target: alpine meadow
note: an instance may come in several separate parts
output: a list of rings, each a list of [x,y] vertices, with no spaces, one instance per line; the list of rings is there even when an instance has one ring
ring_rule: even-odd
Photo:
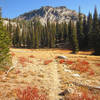
[[[95,1],[91,0],[90,5],[88,5],[89,0],[85,0],[83,1],[79,0],[75,1],[71,0],[69,1],[63,0],[55,1],[49,0],[45,1],[38,0],[33,2],[32,0],[28,1],[23,1],[25,0],[19,1],[10,1],[4,0],[6,1],[0,1],[0,60],[0,100],[100,100],[100,5],[97,4],[100,3],[96,0]],[[60,6],[65,4],[66,6]],[[78,9],[77,12],[76,5]],[[69,8],[66,7],[68,5]],[[89,11],[89,13],[85,12]],[[70,9],[73,8],[74,10]],[[5,7],[6,4],[6,9]]]

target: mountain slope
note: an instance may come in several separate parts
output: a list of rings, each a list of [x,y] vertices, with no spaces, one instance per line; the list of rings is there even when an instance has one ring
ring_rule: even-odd
[[[32,20],[36,19],[36,18],[40,20],[41,23],[42,21],[42,25],[43,24],[47,23],[47,21],[53,22],[57,23],[56,22],[60,23],[64,22],[68,23],[70,20],[75,21],[77,21],[78,17],[78,13],[73,10],[70,10],[63,6],[57,7],[46,6],[44,7],[39,8],[41,9],[34,10],[23,14],[17,17],[17,19],[22,20]]]

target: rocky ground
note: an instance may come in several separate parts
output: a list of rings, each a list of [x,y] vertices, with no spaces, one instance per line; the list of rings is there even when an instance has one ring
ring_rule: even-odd
[[[13,68],[7,73],[1,71],[0,76],[0,100],[18,100],[18,98],[16,94],[16,89],[20,88],[21,89],[22,89],[28,86],[32,87],[36,87],[40,90],[47,96],[47,100],[84,100],[85,97],[86,99],[85,100],[100,100],[100,56],[89,56],[90,52],[80,52],[79,54],[73,55],[75,54],[71,54],[70,55],[71,51],[65,50],[57,50],[43,49],[37,50],[19,49],[11,49],[12,59],[12,66]],[[56,58],[59,56],[63,56],[67,57],[67,60]],[[90,95],[84,95],[83,94],[83,91],[88,94]],[[82,96],[82,94],[84,97],[83,99],[79,97]],[[83,65],[82,67],[80,63],[84,64],[84,66]],[[87,99],[89,98],[90,96],[90,99]],[[77,68],[74,67],[76,66]],[[80,65],[80,68],[77,67],[79,67]],[[82,69],[83,66],[84,68]]]

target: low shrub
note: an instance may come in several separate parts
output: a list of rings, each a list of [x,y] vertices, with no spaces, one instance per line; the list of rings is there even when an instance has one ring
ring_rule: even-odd
[[[38,92],[41,92],[37,89],[39,88],[33,87],[27,87],[27,88],[22,90],[20,89],[16,89],[17,91],[16,92],[18,99],[19,100],[47,100],[47,96],[45,94],[41,94]]]
[[[69,60],[65,61],[66,63],[66,64],[72,65],[71,64],[75,63],[73,61]]]
[[[61,64],[65,62],[65,61],[66,60],[62,59],[60,60],[59,61],[60,65]]]
[[[94,65],[99,66],[100,66],[100,63],[97,63]]]
[[[15,55],[14,51],[13,53],[12,51],[11,56],[14,57]]]
[[[32,55],[28,56],[31,58],[35,58],[36,57]]]
[[[24,57],[19,57],[19,63],[22,64],[23,67],[26,67],[27,64],[24,62],[29,62],[29,59],[28,59]]]
[[[80,71],[81,73],[86,72],[90,73],[88,74],[90,75],[94,75],[96,73],[93,71],[94,70],[90,68],[89,62],[86,62],[88,61],[78,59],[76,62],[76,63],[73,64],[70,68],[73,70]]]
[[[70,94],[67,96],[65,96],[65,100],[100,100],[100,99],[97,98],[99,98],[99,94],[95,94],[90,91],[86,89],[87,90],[81,90],[78,94],[77,92]]]
[[[47,65],[53,61],[51,60],[45,60],[44,63],[44,65]]]
[[[92,69],[89,71],[89,75],[94,75],[95,74],[93,70]]]
[[[58,63],[63,64],[63,63],[66,64],[70,65],[74,63],[73,61],[69,60],[62,59],[58,61],[60,62]]]

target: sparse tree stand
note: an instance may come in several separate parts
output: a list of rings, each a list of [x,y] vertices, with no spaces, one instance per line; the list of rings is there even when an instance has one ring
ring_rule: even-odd
[[[5,69],[5,66],[9,66],[9,61],[10,61],[9,57],[10,59],[9,51],[10,45],[11,43],[8,32],[7,33],[6,27],[3,26],[3,22],[1,16],[0,17],[0,69]],[[0,16],[1,14],[1,8],[0,10]]]

